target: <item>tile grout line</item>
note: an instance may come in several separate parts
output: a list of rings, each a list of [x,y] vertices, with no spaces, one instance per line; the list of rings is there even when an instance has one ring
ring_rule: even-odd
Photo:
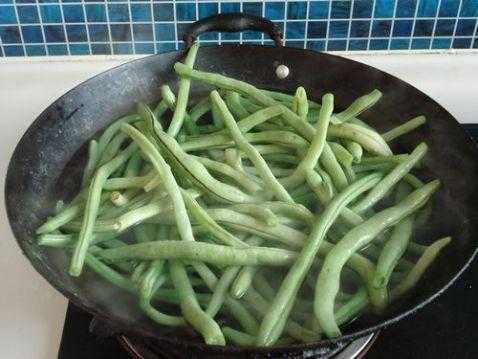
[[[154,54],[157,54],[158,52],[157,46],[156,31],[156,27],[154,19],[154,5],[152,0],[149,3],[150,7],[151,21],[152,30],[153,42],[153,48]]]
[[[395,23],[397,20],[396,16],[398,4],[398,0],[396,0],[394,5],[393,14],[391,24],[390,33],[388,39],[388,43],[387,50],[390,50],[391,48],[392,37],[395,25]]]
[[[261,4],[261,15],[264,19],[265,17],[265,5],[266,1],[262,1]],[[261,45],[264,45],[264,41],[265,37],[263,32],[261,35]]]
[[[329,5],[327,17],[327,22],[326,33],[324,49],[327,51],[329,47],[329,31],[331,19],[331,13],[332,5],[332,1],[331,1],[328,3]]]
[[[14,9],[16,19],[19,29],[19,34],[23,50],[24,56],[27,56],[26,47],[25,42],[23,36],[22,28],[20,24],[20,22],[17,5],[16,0],[15,0]]]
[[[133,25],[131,7],[131,1],[128,1],[127,5],[128,9],[129,18],[130,32],[132,44],[133,50],[133,54],[137,54],[136,49],[136,45],[134,33],[133,29]]]
[[[273,22],[281,22],[286,21],[290,23],[297,22],[303,22],[307,21],[315,23],[318,22],[327,22],[327,19],[312,19],[308,20],[304,19],[284,19],[280,20],[270,20]],[[476,17],[439,17],[439,20],[477,20],[478,16]],[[181,21],[155,21],[156,23],[167,24],[190,24],[194,22],[190,20],[183,20]],[[425,20],[434,21],[437,19],[434,17],[423,17],[418,18],[410,17],[406,17],[398,19],[402,20]],[[105,22],[95,22],[90,24],[128,24],[128,21],[107,21]],[[365,21],[378,20],[371,17],[369,18],[353,18],[354,21]],[[330,21],[348,21],[350,18],[333,18],[335,19],[330,19]],[[84,25],[86,22],[68,22],[67,25]],[[19,26],[19,24],[0,24],[0,27],[10,27]],[[134,21],[134,24],[150,24],[150,21]],[[395,18],[390,17],[388,18],[379,18],[379,20],[384,21],[393,21]],[[38,23],[25,23],[21,26],[34,26],[38,25]],[[57,25],[62,24],[54,22],[48,23],[44,22],[43,25]],[[92,3],[85,3],[86,5],[90,5]],[[287,0],[283,0],[284,4]],[[75,4],[73,3],[65,3],[68,4]],[[119,4],[117,3],[109,3],[112,4]],[[138,4],[135,1],[134,4]]]
[[[39,24],[42,34],[43,38],[43,42],[45,50],[46,56],[49,56],[50,54],[47,44],[44,26],[43,19],[41,15],[41,9],[39,3],[35,4],[35,5],[39,19]]]
[[[242,44],[243,42],[243,35],[242,30],[239,34],[239,44]],[[240,0],[240,12],[243,13],[243,2],[244,1]]]
[[[474,29],[471,36],[472,36],[470,47],[469,49],[473,49],[473,46],[475,42],[478,44],[478,20],[477,18]]]
[[[308,28],[310,13],[310,1],[307,1],[306,4],[306,15],[304,33],[304,43],[303,48],[306,49],[307,47],[307,42]]]
[[[452,41],[451,41],[449,49],[453,48],[453,44],[455,39],[456,39],[456,32],[458,24],[458,17],[460,13],[462,7],[463,1],[464,0],[459,0],[459,4],[457,12],[457,16],[455,22],[452,37]]]
[[[177,20],[176,3],[173,3],[173,16],[174,30],[175,46],[175,50],[178,50],[179,48],[178,35],[177,27],[178,23]]]
[[[28,43],[28,45],[34,45],[38,46],[47,45],[65,45],[65,42],[49,42],[45,43],[42,42],[38,43]],[[297,38],[293,39],[289,39],[299,42],[308,41],[324,41],[326,38]],[[176,42],[173,40],[166,40],[164,41],[157,41],[157,43],[162,44],[173,44]],[[247,43],[253,43],[258,42],[261,40],[251,39],[246,39],[242,42]],[[154,40],[147,40],[143,41],[139,41],[136,43],[147,44],[153,44]],[[114,41],[113,44],[131,44],[131,41]],[[21,43],[14,43],[10,44],[3,44],[4,47],[17,46],[21,46]],[[461,39],[473,39],[473,36],[457,36],[454,38]],[[108,41],[92,41],[91,44],[108,44]],[[394,37],[394,39],[406,40],[411,38],[410,37],[402,36]],[[340,38],[330,37],[329,40],[335,41],[339,41],[344,40],[344,38]],[[351,37],[350,40],[366,40],[366,38],[360,37]],[[222,40],[223,43],[237,43],[237,40]],[[207,43],[217,43],[217,40],[202,40],[202,42]],[[84,45],[89,44],[86,40],[73,43]],[[373,40],[387,40],[389,37],[377,37]],[[435,39],[446,39],[451,38],[448,36],[439,36]],[[420,37],[415,37],[415,39],[430,39],[430,37],[422,36]]]
[[[199,20],[198,0],[195,0],[195,15],[196,13],[195,17],[196,21]],[[200,44],[200,40],[198,35],[197,41],[199,45]]]
[[[70,42],[67,35],[66,27],[66,23],[63,10],[63,4],[65,3],[59,3],[59,7],[62,20],[62,24],[63,32],[65,38],[65,42],[67,46],[68,55],[71,56],[71,53]]]
[[[424,0],[419,0],[416,5],[414,16],[412,24],[412,27],[410,35],[410,41],[408,46],[408,50],[411,50],[412,46],[413,39],[413,35],[415,30],[416,23],[419,7],[420,3]]]
[[[346,50],[349,50],[350,42],[351,36],[350,38],[351,31],[351,27],[353,15],[353,11],[355,2],[355,0],[352,0],[351,3],[350,11],[349,16],[349,21],[347,34],[346,45]]]
[[[436,28],[439,17],[439,12],[441,5],[441,0],[438,0],[437,9],[435,14],[434,23],[432,31],[432,35],[429,37],[434,38],[435,38]],[[430,48],[431,50],[433,41],[430,41],[429,50]]]
[[[372,12],[370,21],[369,32],[367,40],[367,45],[366,50],[368,51],[370,50],[370,46],[372,31],[373,23],[375,16],[375,14],[376,0],[373,0],[372,5]]]
[[[109,13],[108,8],[106,3],[105,6],[105,14],[107,22],[107,28],[109,39],[109,44],[111,53],[114,54],[113,38],[112,37],[111,24],[109,21]]]
[[[89,49],[90,54],[92,54],[92,50],[90,34],[90,28],[91,27],[87,26],[91,24],[87,21],[86,11],[85,2],[84,0],[81,0],[81,5],[84,18],[85,22],[86,32]]]

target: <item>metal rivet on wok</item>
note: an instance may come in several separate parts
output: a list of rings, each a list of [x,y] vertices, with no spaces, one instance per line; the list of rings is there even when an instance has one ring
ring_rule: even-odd
[[[278,66],[277,65],[276,72],[276,76],[280,79],[284,79],[288,76],[290,71],[288,67],[282,64]]]

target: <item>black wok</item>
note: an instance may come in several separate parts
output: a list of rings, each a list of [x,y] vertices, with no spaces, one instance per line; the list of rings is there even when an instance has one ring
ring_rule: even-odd
[[[70,278],[65,269],[68,259],[61,251],[38,247],[35,239],[34,230],[51,214],[58,199],[71,197],[77,190],[85,157],[85,143],[113,120],[134,110],[136,102],[141,101],[152,104],[158,101],[160,84],[177,84],[173,64],[185,55],[180,51],[147,57],[123,65],[103,73],[77,86],[49,106],[33,123],[19,142],[9,165],[6,182],[6,204],[10,224],[20,247],[38,272],[74,303],[124,333],[155,338],[161,344],[177,348],[188,356],[215,357],[278,355],[283,356],[308,356],[387,326],[413,313],[434,299],[450,286],[471,262],[477,250],[478,168],[478,153],[472,141],[448,112],[425,94],[395,77],[363,64],[332,55],[294,48],[241,45],[223,45],[201,48],[196,65],[197,69],[221,73],[252,83],[259,87],[293,93],[297,86],[303,86],[312,99],[320,99],[325,92],[334,92],[337,110],[342,110],[357,97],[377,88],[384,93],[383,99],[362,117],[378,129],[385,130],[419,114],[427,115],[427,125],[393,144],[396,151],[410,151],[421,141],[426,141],[430,149],[425,165],[424,178],[440,178],[443,185],[435,199],[432,225],[418,235],[423,243],[447,235],[453,236],[452,243],[411,294],[394,304],[384,316],[367,315],[355,321],[344,329],[345,335],[334,342],[326,339],[319,342],[274,349],[244,349],[233,347],[211,347],[187,337],[176,336],[169,328],[160,327],[147,319],[138,309],[134,298],[117,290],[90,273],[85,273],[79,278]],[[236,31],[248,28],[268,32],[280,44],[280,34],[270,22],[253,17],[235,14],[204,20],[194,25],[186,37],[188,44],[202,31]],[[282,81],[275,76],[275,69],[281,63],[290,68],[290,75]],[[205,93],[206,88],[193,84],[192,97],[198,97]]]

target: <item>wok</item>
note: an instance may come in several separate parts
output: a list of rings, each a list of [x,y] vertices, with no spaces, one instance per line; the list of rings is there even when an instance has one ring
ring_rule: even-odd
[[[362,118],[380,130],[389,129],[406,120],[422,113],[429,119],[426,125],[392,144],[395,151],[411,151],[420,141],[426,141],[430,149],[425,162],[424,179],[439,178],[443,184],[435,199],[431,225],[418,234],[418,240],[426,243],[446,235],[454,237],[452,242],[410,295],[396,303],[382,316],[365,315],[344,328],[344,336],[335,340],[325,339],[317,342],[278,348],[245,348],[208,346],[188,336],[177,335],[169,328],[161,327],[147,319],[139,310],[134,299],[88,272],[77,278],[70,277],[65,269],[69,258],[61,251],[44,248],[36,245],[35,230],[53,211],[56,200],[71,198],[78,188],[86,153],[85,143],[115,119],[133,111],[138,100],[154,105],[158,100],[160,84],[168,83],[175,87],[178,82],[172,64],[183,59],[184,51],[154,55],[131,62],[97,75],[68,92],[53,103],[35,120],[17,145],[8,168],[5,191],[7,211],[11,227],[20,247],[37,271],[58,290],[74,303],[123,333],[154,338],[161,345],[175,348],[191,357],[274,356],[308,356],[322,353],[342,343],[388,326],[412,314],[436,298],[451,285],[471,262],[477,251],[478,167],[476,147],[457,122],[443,107],[412,86],[388,74],[369,66],[333,55],[280,46],[280,31],[268,20],[241,14],[230,14],[211,17],[193,24],[185,36],[186,45],[190,45],[199,34],[206,31],[240,31],[250,29],[267,32],[276,42],[276,47],[230,44],[200,48],[195,68],[220,73],[251,83],[259,87],[293,93],[298,86],[303,86],[311,98],[317,100],[328,91],[335,95],[337,111],[343,110],[357,97],[377,88],[383,92],[383,98],[373,109],[363,114]],[[289,76],[281,80],[274,72],[279,63],[291,69]],[[191,92],[192,99],[203,96],[207,88],[194,83]]]

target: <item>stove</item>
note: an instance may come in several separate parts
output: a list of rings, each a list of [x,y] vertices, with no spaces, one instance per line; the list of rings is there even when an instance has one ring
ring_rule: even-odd
[[[473,279],[478,277],[478,266],[475,262],[454,285],[440,297],[417,313],[382,331],[359,339],[340,348],[325,357],[336,359],[380,359],[388,357],[405,359],[410,358],[459,359],[478,358],[478,288],[473,286]],[[89,315],[70,303],[68,307],[58,358],[65,359],[87,358],[92,359],[174,359],[184,357],[167,349],[163,351],[151,350],[145,340],[113,335],[104,326]],[[477,142],[478,140],[478,123],[463,126]]]

